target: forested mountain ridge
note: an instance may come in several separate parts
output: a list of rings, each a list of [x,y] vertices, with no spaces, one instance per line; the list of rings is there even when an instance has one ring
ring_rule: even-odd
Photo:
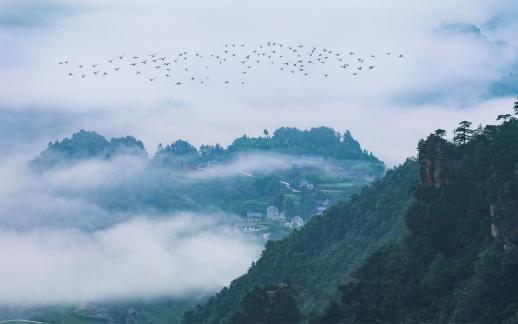
[[[469,122],[462,122],[456,130],[454,142],[443,140],[444,131],[440,130],[419,143],[419,157],[421,184],[416,189],[416,201],[405,216],[408,233],[402,242],[386,246],[377,251],[352,275],[347,284],[341,287],[341,303],[331,303],[324,314],[312,322],[324,324],[345,323],[518,323],[518,120],[502,114],[503,124],[496,126],[492,125],[472,130]]]
[[[386,170],[384,164],[361,147],[347,130],[343,136],[329,127],[318,127],[307,130],[293,128],[279,128],[271,137],[266,130],[262,136],[256,138],[245,136],[238,138],[227,149],[219,145],[202,145],[198,148],[184,140],[177,140],[167,145],[159,145],[154,155],[149,158],[142,142],[130,136],[108,139],[94,132],[82,130],[63,140],[52,142],[31,162],[32,170],[42,172],[71,168],[81,163],[98,162],[102,165],[113,164],[117,168],[127,168],[129,164],[142,165],[118,186],[118,180],[115,176],[112,184],[99,187],[92,197],[94,203],[105,209],[116,211],[171,212],[179,210],[203,211],[216,210],[243,216],[250,212],[265,213],[267,207],[274,206],[287,222],[292,217],[299,216],[305,221],[315,214],[321,213],[327,206],[341,199],[348,199],[351,194],[357,192],[361,187],[382,176]],[[275,239],[282,237],[289,231],[283,223],[275,222],[271,233],[270,238]],[[122,159],[130,160],[126,165]]]
[[[250,268],[247,274],[235,280],[207,303],[184,314],[184,323],[293,323],[308,322],[316,324],[375,323],[518,323],[518,200],[518,120],[508,114],[497,116],[502,124],[470,129],[471,123],[463,120],[455,131],[453,143],[444,139],[445,131],[440,129],[418,144],[418,161],[409,161],[402,167],[388,172],[384,178],[364,189],[348,203],[341,204],[329,210],[324,217],[314,218],[305,228],[281,241],[269,243],[261,258]],[[405,186],[412,189],[415,200],[409,199],[408,203],[394,207],[399,210],[406,225],[406,233],[400,241],[377,240],[377,246],[365,252],[371,256],[357,258],[358,266],[347,264],[352,260],[338,256],[349,253],[352,244],[332,245],[337,236],[347,242],[346,229],[356,229],[353,235],[367,234],[380,229],[369,225],[369,210],[385,205],[379,197],[387,194],[389,198],[397,186],[389,179],[407,168],[412,162],[421,182]],[[271,313],[276,307],[268,302],[268,291],[277,291],[287,284],[290,290],[286,290],[282,302],[286,306],[286,312],[278,311],[273,318]],[[339,286],[340,302],[333,301],[333,295],[322,293],[331,277],[325,271],[329,269],[334,277],[345,283]],[[306,305],[316,302],[312,299],[329,301],[323,313],[317,315]],[[358,209],[356,225],[370,230],[364,232],[346,221],[359,204],[365,207]],[[330,247],[335,250],[324,258],[319,258]],[[287,266],[292,272],[282,272]],[[515,109],[518,115],[518,102]]]
[[[349,131],[345,131],[343,135],[328,127],[318,127],[307,130],[300,130],[296,128],[288,127],[283,127],[274,131],[273,136],[269,136],[267,129],[262,133],[266,136],[255,138],[251,138],[245,135],[237,139],[228,147],[228,151],[233,152],[248,150],[260,150],[264,149],[277,150],[284,153],[295,154],[303,154],[318,155],[341,159],[356,159],[377,161],[378,159],[371,154],[361,148],[360,144],[354,139]]]
[[[178,140],[166,145],[159,145],[155,153],[148,156],[142,142],[130,136],[108,139],[95,132],[82,130],[68,138],[49,143],[46,149],[30,162],[30,171],[39,179],[52,179],[65,176],[70,179],[86,174],[100,180],[79,190],[60,190],[60,185],[46,189],[60,197],[73,197],[94,207],[101,213],[92,213],[85,217],[81,214],[67,216],[60,225],[73,224],[86,232],[104,229],[137,215],[144,215],[152,219],[163,219],[185,211],[202,216],[215,216],[238,236],[262,244],[270,240],[278,240],[301,227],[294,220],[305,222],[341,200],[346,201],[365,186],[386,174],[384,164],[361,147],[347,130],[343,136],[329,127],[319,127],[308,130],[299,130],[295,128],[281,128],[270,135],[267,131],[258,137],[242,136],[226,148],[219,145],[204,145],[197,147],[184,140]],[[129,320],[144,323],[178,322],[186,309],[190,309],[192,304],[204,301],[212,291],[171,298],[166,297],[151,300],[93,301],[85,311],[81,305],[57,305],[51,309],[25,309],[12,311],[0,309],[0,315],[9,316],[17,315],[45,322],[79,323],[92,322],[123,322]],[[333,285],[327,284],[325,294],[336,295],[335,287],[342,281],[336,281]],[[362,255],[363,249],[354,251],[354,257]],[[51,225],[55,218],[51,217],[44,224]],[[257,215],[257,219],[249,219],[248,214]],[[280,297],[291,289],[281,291]],[[272,218],[268,210],[274,209]]]
[[[169,159],[181,157],[190,157],[193,163],[199,163],[228,158],[236,154],[251,151],[265,151],[299,155],[311,155],[344,160],[345,159],[381,162],[372,154],[361,148],[360,144],[354,139],[349,131],[345,131],[343,135],[329,127],[320,126],[303,131],[293,127],[284,127],[276,129],[271,137],[267,130],[263,130],[263,136],[251,137],[244,135],[236,139],[226,148],[218,144],[214,145],[202,145],[198,148],[184,140],[180,139],[166,145],[159,145],[154,155],[154,160]],[[146,156],[147,153],[142,142],[131,136],[116,138],[109,140],[93,131],[87,131],[82,129],[69,138],[49,143],[46,150],[42,151],[38,157],[34,159],[33,164],[43,168],[68,160],[71,161],[92,158],[108,158],[117,154],[134,154]]]
[[[43,151],[32,161],[32,165],[39,169],[43,169],[57,165],[69,163],[78,160],[93,158],[109,158],[112,156],[120,154],[129,154],[147,157],[147,153],[142,142],[131,136],[116,138],[112,138],[108,141],[105,137],[94,132],[82,129],[78,132],[73,134],[71,138],[66,138],[61,141],[57,141],[48,143],[47,149]]]
[[[413,200],[411,189],[418,179],[418,169],[416,160],[408,160],[405,164],[388,171],[384,178],[363,189],[359,194],[353,196],[350,202],[343,202],[331,208],[322,216],[314,218],[303,228],[281,241],[269,241],[259,260],[251,266],[247,273],[233,281],[229,287],[224,289],[206,303],[187,313],[184,318],[184,323],[230,323],[234,312],[238,311],[241,299],[256,285],[265,286],[280,283],[286,283],[295,291],[300,307],[306,312],[319,310],[336,295],[336,287],[346,279],[348,274],[355,269],[368,254],[385,242],[398,239],[404,234],[403,214]]]

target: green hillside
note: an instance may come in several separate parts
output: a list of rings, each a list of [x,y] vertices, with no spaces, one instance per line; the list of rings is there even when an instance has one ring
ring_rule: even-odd
[[[259,260],[251,266],[247,273],[233,281],[229,287],[225,288],[203,305],[185,314],[184,323],[226,323],[238,309],[241,299],[256,285],[264,286],[286,282],[296,293],[301,309],[307,312],[319,310],[336,295],[336,287],[345,281],[349,273],[355,269],[369,253],[387,241],[399,239],[404,234],[403,216],[406,210],[412,203],[411,187],[415,184],[418,178],[418,166],[416,160],[409,160],[404,164],[387,172],[384,178],[365,188],[348,202],[341,203],[328,210],[323,216],[314,218],[303,228],[281,241],[269,241]]]
[[[456,131],[454,143],[444,140],[440,130],[419,144],[419,162],[421,166],[421,183],[416,191],[417,200],[406,214],[407,235],[401,243],[386,246],[375,253],[356,271],[347,284],[341,287],[341,304],[331,304],[326,313],[314,323],[518,323],[518,120],[508,115],[500,118],[506,120],[502,125],[471,130],[469,122],[462,122]]]
[[[245,234],[264,243],[268,240],[282,239],[297,229],[290,221],[298,215],[305,222],[339,201],[345,201],[385,173],[385,165],[361,147],[347,130],[343,136],[331,128],[320,127],[307,130],[284,128],[276,130],[271,136],[266,132],[260,137],[239,137],[227,148],[217,145],[203,145],[198,148],[183,140],[177,140],[167,145],[159,145],[154,155],[149,158],[142,142],[130,136],[108,139],[94,132],[82,130],[68,138],[50,143],[31,163],[33,173],[50,173],[90,162],[118,165],[119,160],[136,160],[141,167],[129,177],[121,179],[114,177],[91,192],[71,193],[63,192],[59,195],[76,195],[110,213],[144,214],[159,217],[179,211],[190,211],[204,213],[228,214],[228,222],[238,229],[250,229]],[[207,296],[197,296],[197,298],[162,299],[158,301],[122,301],[115,303],[96,301],[83,305],[74,305],[43,308],[0,310],[0,319],[22,317],[55,323],[83,323],[124,322],[128,319],[141,323],[179,322],[183,312],[202,300],[206,300]],[[90,215],[86,230],[104,228],[122,220]],[[267,218],[267,209],[274,205],[278,211],[278,218]],[[261,219],[252,222],[247,219],[248,212],[261,213]],[[363,245],[359,245],[351,260],[363,254]],[[327,286],[326,294],[334,294]],[[315,301],[308,300],[308,306]],[[396,234],[401,229],[393,229]]]
[[[280,239],[292,231],[284,225],[297,215],[306,221],[337,201],[347,199],[361,188],[384,174],[385,170],[384,164],[361,147],[348,131],[343,135],[330,128],[320,127],[307,130],[292,128],[280,128],[271,136],[250,137],[244,136],[237,139],[226,149],[219,145],[201,145],[198,149],[185,140],[177,140],[167,145],[159,145],[153,157],[148,158],[142,142],[130,136],[108,139],[94,132],[82,130],[63,140],[53,142],[31,162],[34,172],[50,172],[94,160],[116,164],[120,156],[140,160],[144,167],[132,177],[120,181],[114,177],[113,183],[99,187],[96,192],[85,198],[107,211],[116,212],[170,213],[175,211],[222,212],[246,218],[247,213],[261,213],[262,219],[253,232],[260,237],[267,234],[270,239]],[[279,216],[273,220],[268,218],[266,209],[270,206],[276,206]],[[103,219],[103,225],[110,221]]]
[[[418,144],[419,156],[417,161],[408,161],[402,166],[388,172],[384,178],[364,189],[349,202],[332,207],[323,217],[315,218],[304,228],[281,241],[269,242],[260,259],[242,276],[207,302],[184,314],[184,323],[293,323],[308,322],[317,324],[360,323],[518,323],[518,120],[510,115],[501,115],[502,124],[470,129],[471,123],[463,120],[455,130],[452,142],[445,140],[445,131],[440,129]],[[278,296],[281,309],[270,296]],[[421,182],[416,182],[418,172]]]

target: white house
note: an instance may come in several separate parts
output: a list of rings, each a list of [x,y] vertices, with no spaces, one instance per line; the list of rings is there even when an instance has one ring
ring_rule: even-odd
[[[302,188],[304,188],[308,190],[313,190],[314,186],[313,184],[306,180],[301,180],[299,183],[299,187]]]
[[[279,218],[279,210],[276,206],[272,205],[268,207],[267,208],[266,210],[267,218],[268,219],[274,220]]]
[[[263,214],[260,212],[258,212],[248,211],[246,217],[247,215],[247,220],[253,222],[257,222],[262,220]]]
[[[239,225],[238,228],[241,232],[253,232],[257,231],[256,227],[255,225],[247,224],[242,224],[244,225]]]
[[[316,215],[323,215],[323,214],[327,208],[326,206],[317,206],[316,209]]]
[[[304,224],[303,219],[301,217],[297,216],[293,217],[292,216],[291,223],[294,228],[298,228],[303,226]]]

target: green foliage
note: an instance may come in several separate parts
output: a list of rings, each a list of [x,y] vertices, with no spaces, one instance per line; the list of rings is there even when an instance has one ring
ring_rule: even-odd
[[[417,200],[408,211],[405,217],[408,233],[403,241],[383,247],[371,255],[346,284],[340,287],[341,301],[338,310],[335,304],[312,322],[323,323],[329,317],[336,323],[516,323],[518,311],[518,239],[516,235],[518,228],[518,121],[511,119],[499,126],[489,126],[468,139],[456,140],[459,145],[455,146],[434,134],[419,143],[419,158],[422,182],[415,192]],[[470,124],[464,123],[460,127],[467,128]]]
[[[216,146],[208,145],[201,145],[199,149],[199,152],[202,159],[207,161],[216,159],[220,159],[225,153],[225,151],[223,147],[218,144],[214,145]]]
[[[470,129],[470,127],[472,123],[467,121],[464,121],[460,122],[458,127],[454,130],[454,142],[457,144],[465,144],[470,138],[473,132],[474,131]]]
[[[98,187],[96,194],[91,197],[94,203],[105,209],[114,210],[147,210],[169,212],[180,210],[202,211],[215,210],[242,215],[249,211],[264,211],[271,203],[281,208],[281,212],[286,211],[286,216],[300,216],[306,220],[315,214],[317,205],[328,199],[332,202],[347,198],[373,179],[380,177],[385,171],[383,163],[374,159],[340,160],[316,156],[311,157],[278,155],[277,159],[286,165],[278,169],[254,172],[253,176],[238,173],[247,166],[239,163],[240,159],[247,151],[226,149],[219,145],[202,145],[199,150],[185,140],[178,140],[166,146],[159,145],[153,159],[143,159],[144,170],[121,185]],[[41,171],[56,167],[71,165],[87,159],[112,159],[118,154],[131,154],[146,157],[143,143],[132,137],[113,138],[109,141],[97,133],[82,130],[69,138],[51,144],[31,163],[36,170]],[[280,181],[290,182],[296,189],[298,182],[303,179],[308,179],[316,186],[315,190],[288,190]],[[284,237],[290,231],[282,227],[276,228],[272,238]],[[211,176],[219,165],[227,174],[223,176]],[[339,187],[333,185],[345,181],[351,185]],[[311,132],[314,141],[318,141],[319,135]],[[232,171],[229,166],[236,161],[238,165]],[[261,153],[270,154],[273,149],[264,149]],[[289,150],[289,147],[279,147],[275,150]],[[314,159],[307,163],[296,164],[307,159]],[[326,172],[325,167],[332,167],[333,172]],[[281,207],[287,202],[286,210]],[[265,139],[261,137],[250,141]],[[285,199],[285,195],[294,195]]]
[[[61,141],[56,141],[53,143],[49,143],[47,149],[40,153],[40,155],[32,161],[32,166],[37,170],[42,170],[65,164],[69,164],[78,160],[94,158],[108,159],[118,154],[131,154],[145,157],[147,155],[142,142],[130,136],[118,138],[113,138],[109,141],[104,137],[94,132],[82,130],[72,135],[70,139],[66,138]]]
[[[228,148],[228,152],[236,152],[250,150],[262,150],[266,149],[279,152],[291,154],[301,154],[316,155],[341,159],[354,159],[374,161],[378,161],[374,156],[362,150],[358,142],[352,136],[349,131],[344,132],[343,137],[333,129],[326,127],[311,128],[310,130],[300,130],[296,128],[284,127],[276,130],[270,138],[267,130],[264,137],[252,138],[245,135],[235,140]]]
[[[185,155],[194,155],[198,154],[198,150],[192,145],[188,142],[180,139],[181,140],[177,140],[171,144],[161,148],[161,149],[156,152],[156,155],[161,156],[159,155],[165,154],[180,155],[178,156]]]
[[[343,202],[331,208],[322,217],[314,217],[306,226],[280,241],[269,241],[259,260],[251,266],[246,274],[234,280],[229,287],[225,288],[203,305],[188,313],[184,319],[184,323],[225,323],[240,309],[240,302],[255,285],[265,286],[285,282],[297,292],[297,299],[302,310],[307,313],[313,310],[322,310],[328,301],[336,296],[336,287],[344,282],[350,272],[357,268],[364,258],[385,242],[399,239],[404,233],[403,214],[413,201],[411,189],[418,179],[418,166],[416,160],[408,160],[405,164],[387,172],[384,178],[365,188],[358,194],[353,196],[350,202]],[[285,200],[284,208],[290,208],[291,200]]]
[[[119,184],[108,183],[95,189],[95,194],[86,198],[101,208],[118,212],[128,210],[132,211],[173,212],[178,210],[207,211],[222,211],[244,216],[248,210],[265,212],[266,207],[273,204],[289,218],[298,215],[306,222],[315,214],[316,208],[329,198],[330,205],[339,200],[347,200],[362,187],[386,173],[384,164],[362,149],[348,131],[343,136],[329,128],[321,127],[305,131],[292,128],[284,128],[258,138],[241,137],[226,149],[218,145],[203,145],[198,149],[182,139],[165,146],[160,145],[153,159],[143,159],[143,170]],[[331,222],[310,222],[308,233],[304,227],[295,237],[278,245],[269,242],[262,261],[252,268],[252,273],[231,287],[228,294],[229,304],[217,310],[216,317],[226,321],[240,308],[239,303],[256,281],[263,287],[285,281],[301,292],[297,296],[302,309],[319,309],[324,306],[324,301],[336,295],[336,286],[342,282],[343,274],[347,274],[381,241],[398,238],[403,231],[402,211],[410,202],[409,188],[417,173],[414,160],[389,174],[388,179],[367,190],[367,197],[352,204],[349,212],[344,202],[323,217]],[[33,163],[42,169],[75,163],[85,159],[110,159],[121,153],[145,152],[143,143],[131,137],[107,140],[94,132],[81,131],[68,139],[51,144]],[[207,175],[221,167],[226,170],[235,162],[251,151],[262,153],[288,153],[293,155],[281,155],[287,161],[283,168],[245,175],[233,170],[236,174],[212,177]],[[260,235],[270,232],[269,239],[282,239],[292,231],[279,222],[272,221]],[[165,307],[155,313],[147,311],[149,322],[169,321],[179,310]],[[304,179],[314,184],[314,189],[302,188],[298,185]],[[194,313],[195,317],[205,316],[205,308],[200,306]],[[379,195],[383,187],[390,187],[393,191],[386,195]],[[322,273],[321,277],[312,276],[313,270]],[[374,206],[370,206],[377,196],[381,199]],[[367,221],[363,224],[361,218],[365,213]],[[290,182],[291,189],[280,181]],[[323,254],[317,251],[325,245]],[[297,275],[297,269],[306,269]],[[281,266],[284,260],[292,261]],[[272,270],[271,265],[280,265]]]
[[[512,118],[512,115],[510,114],[501,114],[503,115],[498,115],[497,118],[497,120],[503,120],[505,122],[511,118]]]
[[[439,129],[435,130],[434,134],[439,137],[443,138],[446,134],[446,131],[442,129]]]
[[[274,286],[269,286],[263,289],[255,285],[250,292],[246,294],[240,304],[239,310],[233,314],[228,323],[231,324],[295,324],[300,323],[303,317],[298,307],[293,291],[286,284],[281,284]]]

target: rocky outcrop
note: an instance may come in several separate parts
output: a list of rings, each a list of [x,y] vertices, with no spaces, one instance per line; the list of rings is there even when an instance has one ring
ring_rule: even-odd
[[[491,221],[491,235],[497,240],[503,243],[505,249],[514,248],[518,247],[518,194],[515,192],[518,187],[518,163],[511,174],[501,174],[494,172],[489,178],[487,183],[488,197]]]
[[[446,161],[447,152],[449,151],[451,144],[438,136],[432,135],[425,141],[420,142],[419,147],[419,162],[421,166],[420,171],[421,180],[424,185],[440,188],[448,183]]]
[[[491,221],[489,230],[493,238],[501,243],[507,249],[518,246],[518,158],[510,154],[500,153],[501,156],[490,156],[483,162],[475,160],[480,158],[480,152],[467,147],[458,147],[434,134],[419,143],[419,153],[420,173],[422,184],[426,187],[432,187],[438,190],[449,184],[453,178],[457,181],[466,181],[465,186],[473,186],[486,197],[488,206],[488,215]],[[510,150],[513,147],[508,143]]]

